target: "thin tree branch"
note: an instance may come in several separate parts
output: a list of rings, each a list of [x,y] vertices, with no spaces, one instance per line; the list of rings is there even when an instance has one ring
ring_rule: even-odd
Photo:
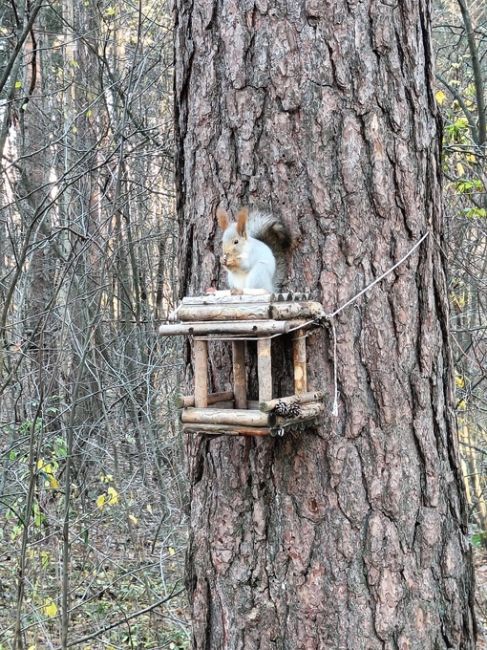
[[[182,588],[176,592],[173,591],[170,595],[150,605],[145,608],[134,613],[129,616],[120,619],[111,624],[104,627],[79,639],[69,642],[66,647],[71,647],[91,640],[125,623],[149,612],[170,600],[176,597],[185,591],[185,588]],[[57,646],[56,650],[61,650],[61,646]]]
[[[479,144],[479,133],[477,127],[475,123],[476,121],[474,116],[471,112],[467,107],[463,98],[456,88],[449,84],[446,79],[439,74],[437,74],[436,77],[447,89],[455,99],[457,101],[468,120],[469,124],[472,134],[472,138],[477,145]]]
[[[0,93],[1,93],[8,79],[13,66],[20,52],[25,41],[31,30],[40,9],[41,9],[43,0],[38,0],[32,11],[31,15],[15,47],[12,55],[6,66],[2,77],[0,80]]]
[[[467,35],[468,44],[472,61],[472,65],[476,95],[478,114],[478,141],[477,143],[480,147],[486,143],[487,130],[486,123],[486,109],[484,97],[484,89],[482,73],[475,36],[469,12],[465,0],[457,0],[458,4],[460,8]]]

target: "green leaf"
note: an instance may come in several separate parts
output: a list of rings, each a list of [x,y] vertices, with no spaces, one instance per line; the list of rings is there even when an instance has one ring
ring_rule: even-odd
[[[454,126],[459,129],[463,129],[468,127],[468,119],[464,117],[460,117],[454,122]]]
[[[479,531],[481,532],[474,533],[471,537],[471,541],[473,546],[477,547],[481,547],[484,545],[487,540],[487,532],[485,531]]]
[[[472,208],[466,209],[464,213],[467,218],[483,218],[487,217],[487,210],[483,208],[480,208],[474,207]]]
[[[466,193],[471,191],[474,187],[474,183],[471,181],[467,181],[463,180],[456,183],[455,186],[458,192],[462,193]]]

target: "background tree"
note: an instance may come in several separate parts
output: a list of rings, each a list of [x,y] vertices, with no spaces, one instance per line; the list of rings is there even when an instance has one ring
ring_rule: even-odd
[[[450,299],[452,307],[451,321],[454,340],[453,352],[456,370],[457,416],[465,478],[470,507],[474,542],[485,546],[487,525],[485,455],[487,451],[485,407],[486,329],[486,303],[485,280],[486,267],[487,167],[486,95],[487,13],[484,3],[455,0],[455,2],[438,2],[435,14],[435,39],[437,43],[437,76],[439,89],[437,95],[445,121],[443,156],[447,234],[446,244],[450,270]]]
[[[173,220],[171,88],[172,28],[166,4],[56,1],[1,4],[0,115],[0,453],[0,648],[69,647],[88,635],[90,643],[182,645],[189,636],[180,598],[170,599],[181,590],[181,561],[185,535],[179,441],[169,400],[176,384],[177,357],[173,346],[157,347],[155,318],[161,318],[173,302]]]
[[[194,3],[176,2],[176,70],[178,209],[182,234],[180,293],[198,293],[220,280],[214,216],[218,204],[234,209],[243,204],[263,204],[282,216],[294,232],[296,246],[290,266],[289,285],[298,290],[311,285],[329,313],[397,262],[426,231],[430,234],[420,251],[337,319],[337,367],[340,391],[340,417],[327,417],[320,427],[282,441],[193,438],[189,443],[191,507],[188,577],[196,648],[324,648],[473,648],[472,585],[463,496],[452,417],[452,368],[447,332],[448,310],[444,268],[437,109],[433,94],[429,2],[400,4],[291,2],[219,3],[209,0]],[[311,374],[315,387],[331,386],[330,338],[324,334],[315,338]],[[227,378],[220,354],[213,353],[210,375],[216,391],[226,387]]]

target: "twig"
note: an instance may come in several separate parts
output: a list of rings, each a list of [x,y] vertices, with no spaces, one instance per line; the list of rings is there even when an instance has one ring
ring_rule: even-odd
[[[181,588],[178,592],[173,592],[168,596],[150,605],[145,608],[118,620],[113,623],[83,637],[68,643],[66,647],[72,647],[90,640],[110,630],[151,611],[171,599],[176,597],[185,591],[185,588]],[[61,646],[59,646],[54,650],[61,650]]]
[[[10,59],[5,67],[4,72],[0,81],[0,93],[8,80],[8,79],[13,66],[22,48],[23,44],[31,30],[36,18],[36,17],[42,6],[42,0],[39,0],[32,10],[32,12],[26,25],[14,49],[14,51]]]

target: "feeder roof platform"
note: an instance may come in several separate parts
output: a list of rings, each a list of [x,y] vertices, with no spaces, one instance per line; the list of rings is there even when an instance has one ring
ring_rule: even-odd
[[[247,290],[244,294],[232,295],[230,291],[218,291],[213,294],[184,298],[179,306],[169,317],[169,323],[160,326],[159,333],[164,336],[185,335],[220,338],[246,338],[250,339],[280,335],[295,329],[313,326],[313,322],[325,314],[321,303],[309,300],[309,294],[295,293],[270,294],[258,290]]]

